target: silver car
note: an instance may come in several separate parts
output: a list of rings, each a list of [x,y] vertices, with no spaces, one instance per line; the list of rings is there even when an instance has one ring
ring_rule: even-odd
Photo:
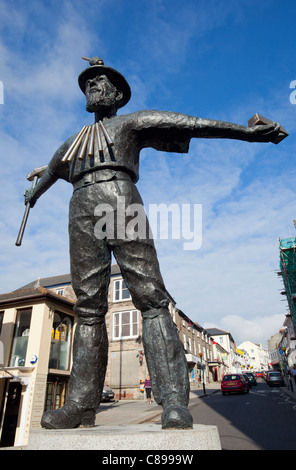
[[[267,374],[266,379],[266,383],[270,386],[283,386],[285,385],[284,382],[281,372],[277,371],[269,371]]]

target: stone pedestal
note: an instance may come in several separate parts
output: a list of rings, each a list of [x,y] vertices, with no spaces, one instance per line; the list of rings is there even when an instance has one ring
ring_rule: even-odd
[[[136,425],[114,426],[96,426],[92,428],[80,428],[68,430],[47,430],[43,429],[31,431],[27,450],[106,450],[110,451],[114,450],[118,451],[123,450],[127,451],[148,450],[186,450],[186,452],[197,450],[221,450],[221,446],[217,426],[195,425],[192,430],[165,430],[161,429],[161,425],[155,424],[138,424]]]

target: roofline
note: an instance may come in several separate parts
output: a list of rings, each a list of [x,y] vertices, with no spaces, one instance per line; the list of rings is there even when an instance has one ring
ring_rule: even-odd
[[[33,293],[31,292],[26,295],[26,291],[31,291],[31,289],[23,291],[25,295],[19,296],[13,296],[14,292],[11,293],[11,297],[4,299],[0,299],[0,306],[15,304],[25,300],[27,301],[36,299],[49,298],[56,301],[60,303],[67,304],[73,307],[75,303],[69,299],[63,296],[54,293],[42,287],[38,287],[40,288],[36,288],[37,292]],[[16,291],[19,293],[22,291]]]
[[[235,341],[231,333],[227,331],[219,329],[219,328],[212,327],[212,328],[205,329],[209,332],[210,330],[217,330],[221,333],[209,333],[211,337],[212,336],[219,336],[219,334],[222,335],[229,335],[233,343],[235,344]]]
[[[71,274],[67,273],[53,276],[48,276],[40,278],[35,279],[32,281],[14,290],[13,292],[18,292],[22,290],[31,289],[39,287],[48,288],[56,288],[64,286],[72,285]],[[122,275],[118,264],[111,265],[110,277],[116,276],[118,275]]]

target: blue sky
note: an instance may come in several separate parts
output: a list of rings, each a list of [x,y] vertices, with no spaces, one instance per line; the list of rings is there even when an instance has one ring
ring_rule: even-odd
[[[279,259],[278,239],[295,235],[295,125],[296,105],[290,102],[290,83],[296,79],[295,63],[295,3],[291,0],[277,1],[229,0],[185,1],[143,0],[137,2],[126,0],[70,1],[0,0],[0,77],[4,90],[4,103],[0,105],[1,168],[0,247],[0,293],[9,292],[35,279],[69,272],[67,221],[72,186],[60,180],[42,197],[31,211],[22,246],[14,246],[23,213],[23,191],[28,186],[26,176],[33,168],[47,164],[59,145],[83,126],[93,122],[93,116],[86,112],[84,97],[77,84],[77,76],[88,65],[80,56],[101,56],[106,64],[117,69],[127,78],[132,90],[132,99],[120,114],[146,109],[170,110],[206,118],[223,120],[245,125],[256,112],[282,124],[291,135],[279,144],[253,144],[237,141],[196,139],[191,141],[189,153],[185,155],[144,150],[141,155],[139,188],[145,204],[201,204],[203,212],[202,247],[195,251],[184,251],[182,240],[155,240],[165,284],[181,310],[204,327],[217,327],[231,332],[237,344],[245,340],[265,343],[282,326],[288,306],[280,294],[282,285],[276,274]]]

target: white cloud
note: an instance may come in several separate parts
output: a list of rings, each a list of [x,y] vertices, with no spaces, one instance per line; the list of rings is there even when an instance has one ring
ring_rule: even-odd
[[[237,346],[247,339],[255,343],[264,345],[262,346],[267,348],[267,340],[271,338],[282,326],[284,318],[282,314],[277,314],[273,315],[263,315],[249,319],[242,315],[228,315],[220,319],[219,325],[215,324],[214,326],[219,328],[225,331],[230,332],[235,341]],[[205,327],[210,329],[214,325],[210,323],[206,323]]]

